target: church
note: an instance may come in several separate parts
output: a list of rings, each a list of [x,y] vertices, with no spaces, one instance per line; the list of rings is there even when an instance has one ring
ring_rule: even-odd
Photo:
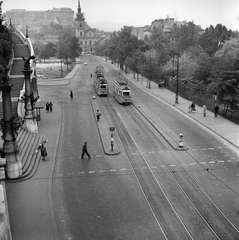
[[[74,25],[76,33],[76,36],[79,40],[79,44],[82,49],[82,52],[89,53],[94,53],[94,49],[95,45],[97,42],[105,40],[106,37],[105,34],[94,29],[90,28],[85,20],[84,14],[81,11],[80,0],[78,0],[78,7],[77,11]]]

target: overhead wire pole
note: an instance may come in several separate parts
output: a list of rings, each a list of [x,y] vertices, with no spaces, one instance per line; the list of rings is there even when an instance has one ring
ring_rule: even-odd
[[[180,103],[178,101],[179,85],[179,54],[178,39],[178,31],[176,27],[176,49],[177,53],[176,54],[177,57],[176,62],[177,60],[176,64],[177,62],[176,69],[176,91],[175,100],[175,104],[176,104]]]

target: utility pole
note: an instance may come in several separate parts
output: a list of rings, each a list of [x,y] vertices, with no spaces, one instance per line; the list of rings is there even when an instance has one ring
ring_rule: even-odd
[[[179,54],[177,54],[177,61],[176,76],[176,93],[175,100],[175,104],[178,104],[178,99],[179,85]]]

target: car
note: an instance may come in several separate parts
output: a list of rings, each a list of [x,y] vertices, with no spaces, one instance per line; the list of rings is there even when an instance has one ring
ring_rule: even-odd
[[[84,66],[87,66],[87,62],[84,62]]]

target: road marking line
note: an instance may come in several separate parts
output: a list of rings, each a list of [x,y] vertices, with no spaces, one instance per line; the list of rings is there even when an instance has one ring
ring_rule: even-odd
[[[102,157],[102,155],[96,155],[96,157]]]
[[[199,149],[197,149],[192,149],[192,151],[195,151]]]
[[[190,163],[190,165],[196,165],[196,163]]]
[[[141,167],[141,169],[147,169],[149,167]]]
[[[136,153],[131,153],[132,155],[136,155]]]
[[[165,167],[165,165],[161,165],[161,167]]]
[[[68,175],[74,175],[74,173],[68,173]]]
[[[232,160],[227,160],[227,162],[235,162]]]
[[[87,173],[95,173],[95,171],[90,171]]]
[[[153,151],[152,151],[148,153],[150,153],[151,154],[155,152]]]
[[[106,172],[106,170],[101,170],[98,172]]]
[[[122,168],[124,169],[119,169],[122,171],[126,171],[128,169]]]
[[[150,168],[157,168],[157,166],[153,166]]]
[[[170,165],[170,167],[175,167],[177,165]]]
[[[215,163],[215,161],[209,161],[209,163]]]
[[[200,162],[200,164],[207,164],[204,162]]]
[[[112,169],[110,170],[111,172],[116,171],[116,169]]]
[[[85,172],[79,172],[79,174],[85,174]]]

